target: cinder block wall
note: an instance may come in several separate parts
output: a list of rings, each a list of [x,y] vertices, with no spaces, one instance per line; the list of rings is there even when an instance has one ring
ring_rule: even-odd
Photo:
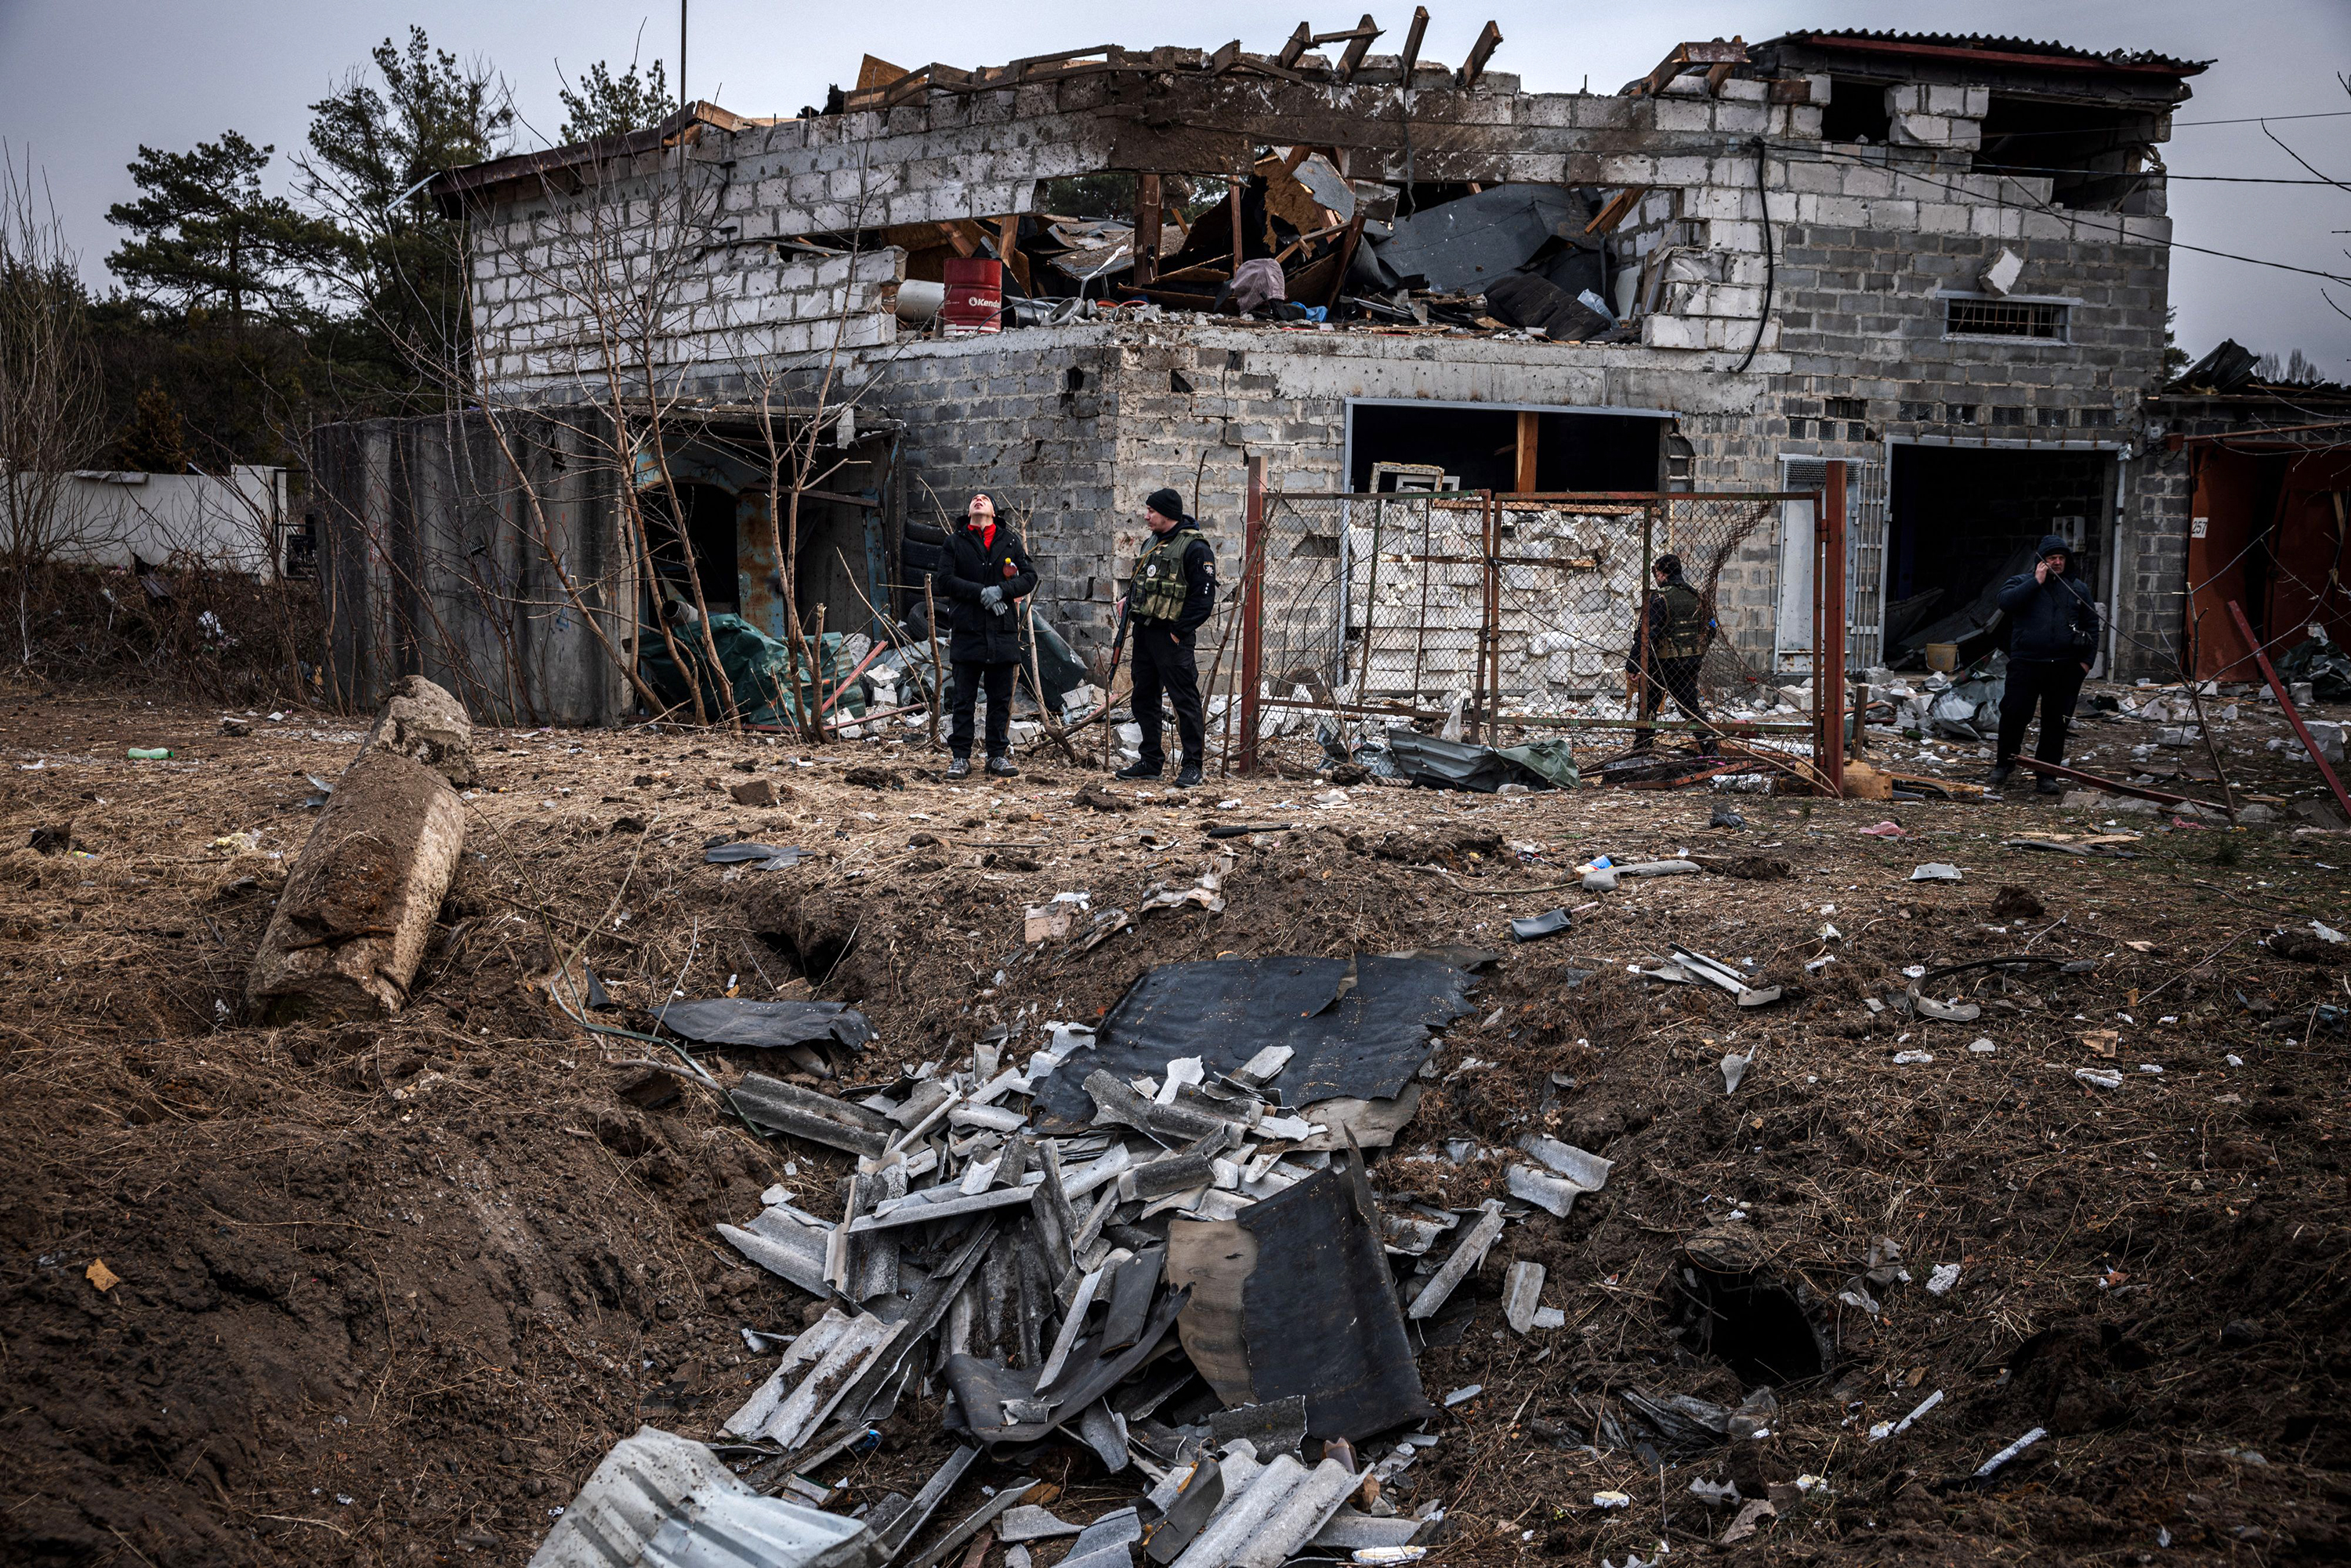
[[[491,204],[476,228],[475,273],[486,381],[497,396],[570,399],[603,376],[604,340],[556,281],[594,262],[664,276],[647,306],[662,380],[699,395],[742,398],[780,373],[789,381],[840,340],[867,396],[908,423],[907,467],[954,510],[972,485],[991,485],[1029,516],[1051,608],[1081,645],[1106,643],[1114,579],[1140,541],[1140,497],[1163,483],[1192,495],[1228,560],[1237,554],[1244,457],[1265,453],[1278,486],[1322,489],[1340,485],[1348,398],[1379,397],[1672,410],[1693,449],[1691,485],[1705,491],[1778,488],[1783,455],[1886,460],[1888,441],[1912,437],[2131,444],[2134,409],[2159,374],[2168,221],[2158,214],[2075,214],[2051,206],[2047,183],[1971,172],[1989,93],[1962,80],[1924,80],[1886,89],[1894,146],[1819,142],[1828,78],[1809,78],[1810,104],[1770,103],[1764,83],[1731,80],[1712,97],[1690,76],[1655,98],[1518,92],[1515,79],[1493,74],[1474,91],[1416,91],[1414,177],[1651,187],[1615,241],[1622,264],[1665,266],[1665,288],[1636,344],[1582,345],[1264,330],[1194,322],[1016,329],[985,340],[903,341],[891,309],[904,258],[887,248],[853,258],[812,256],[768,243],[810,234],[1031,210],[1039,180],[1108,167],[1148,167],[1162,153],[1110,78],[927,99],[886,111],[747,128],[600,174],[596,189],[567,198],[541,191]],[[1248,141],[1328,141],[1335,120],[1363,125],[1394,106],[1393,89],[1374,84],[1297,86],[1173,77],[1157,109],[1181,124],[1249,126]],[[2135,458],[2125,463],[2123,623],[2140,627],[2177,617],[2185,507]],[[1940,290],[1968,290],[2003,247],[2024,262],[2014,292],[2071,299],[2068,341],[1946,337]],[[1768,664],[1777,552],[1768,536],[1736,559],[1734,638]],[[1353,176],[1395,181],[1405,173],[1398,148],[1361,148]],[[1185,145],[1183,166],[1203,167],[1240,138]],[[2125,647],[2118,670],[2136,674],[2147,655]],[[1771,139],[1760,172],[1749,138]],[[2134,204],[2160,212],[2160,185]]]

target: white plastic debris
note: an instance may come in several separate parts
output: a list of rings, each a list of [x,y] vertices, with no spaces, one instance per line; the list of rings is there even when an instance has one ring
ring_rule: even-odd
[[[1959,882],[1963,880],[1963,873],[1955,866],[1941,862],[1929,862],[1917,866],[1908,880],[1915,882],[1936,881]]]
[[[1614,1509],[1629,1507],[1632,1501],[1629,1495],[1622,1491],[1610,1490],[1595,1492],[1591,1500],[1593,1507],[1603,1509]]]
[[[1725,1093],[1735,1093],[1752,1061],[1752,1052],[1746,1055],[1726,1054],[1720,1061],[1720,1067],[1725,1082]]]
[[[1937,1264],[1931,1270],[1925,1288],[1930,1295],[1942,1296],[1954,1287],[1960,1276],[1960,1266],[1955,1263]]]
[[[2123,1079],[2119,1072],[2084,1067],[2074,1070],[2074,1077],[2086,1084],[2111,1090],[2120,1088]]]
[[[1873,1426],[1868,1434],[1871,1441],[1880,1441],[1906,1431],[1913,1423],[1937,1406],[1944,1399],[1944,1391],[1937,1389],[1898,1422],[1879,1423]]]
[[[1970,1043],[1967,1049],[1970,1053],[1983,1055],[1995,1053],[1998,1048],[1993,1041],[1987,1038],[1980,1038]]]
[[[2347,939],[2344,934],[2319,922],[2314,920],[2309,927],[2318,937],[2330,944],[2343,944]]]
[[[1935,1060],[1933,1053],[1923,1051],[1913,1050],[1897,1052],[1893,1059],[1894,1062],[1898,1065],[1921,1064],[1931,1064]]]

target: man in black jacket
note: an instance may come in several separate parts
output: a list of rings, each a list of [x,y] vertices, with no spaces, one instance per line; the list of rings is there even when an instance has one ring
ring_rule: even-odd
[[[950,779],[962,779],[969,774],[976,703],[984,685],[987,702],[987,772],[1001,777],[1018,775],[1008,756],[1012,695],[1020,653],[1020,637],[1015,604],[1032,591],[1038,580],[1029,558],[1010,528],[998,522],[992,497],[983,491],[971,497],[965,528],[950,534],[933,578],[935,598],[946,612],[952,632],[949,653],[953,673]]]
[[[1995,789],[2007,783],[2036,706],[2041,713],[2036,758],[2061,764],[2070,720],[2083,682],[2095,657],[2097,619],[2089,597],[2066,574],[2071,549],[2064,537],[2050,533],[2040,540],[2034,570],[2010,579],[1998,591],[1994,601],[2012,624],[2009,658],[2001,706],[1995,761],[1987,782]],[[2045,774],[2035,782],[2036,793],[2056,795],[2064,787]]]
[[[1150,779],[1159,778],[1165,761],[1161,737],[1163,693],[1173,703],[1183,758],[1175,783],[1184,789],[1201,783],[1205,748],[1205,730],[1193,636],[1213,609],[1216,581],[1215,553],[1194,519],[1183,512],[1180,495],[1165,487],[1152,493],[1145,504],[1144,520],[1153,537],[1138,559],[1123,604],[1134,650],[1132,708],[1142,735],[1137,762],[1117,772],[1118,779]]]

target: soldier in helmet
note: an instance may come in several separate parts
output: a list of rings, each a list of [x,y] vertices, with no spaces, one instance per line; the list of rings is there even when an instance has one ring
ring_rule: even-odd
[[[1686,580],[1681,559],[1671,553],[1658,557],[1653,567],[1657,590],[1649,597],[1645,617],[1636,628],[1625,667],[1629,678],[1638,681],[1637,715],[1633,750],[1646,752],[1655,747],[1652,721],[1668,695],[1684,716],[1698,723],[1701,755],[1714,756],[1718,741],[1702,708],[1698,689],[1699,670],[1717,627],[1702,595]]]

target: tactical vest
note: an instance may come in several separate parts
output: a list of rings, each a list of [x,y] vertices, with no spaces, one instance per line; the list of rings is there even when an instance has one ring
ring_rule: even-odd
[[[1663,661],[1700,657],[1707,652],[1710,628],[1701,595],[1685,582],[1677,580],[1665,587],[1658,595],[1666,610],[1666,625],[1656,644],[1655,656]]]
[[[1132,619],[1173,622],[1182,617],[1188,590],[1184,559],[1190,543],[1203,537],[1197,528],[1187,524],[1154,538],[1136,562],[1128,595],[1128,611]]]

